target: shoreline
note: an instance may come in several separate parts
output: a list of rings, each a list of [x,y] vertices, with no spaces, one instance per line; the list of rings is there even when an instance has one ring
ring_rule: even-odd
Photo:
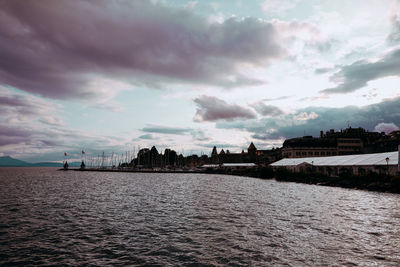
[[[362,176],[328,176],[318,173],[310,173],[292,172],[287,170],[281,169],[274,170],[269,167],[257,167],[259,168],[245,169],[219,169],[213,170],[209,169],[201,170],[171,170],[129,169],[125,170],[121,169],[83,169],[77,168],[65,170],[60,168],[59,171],[71,171],[94,172],[112,172],[135,173],[185,173],[208,174],[216,174],[240,176],[262,179],[273,179],[279,182],[292,182],[324,186],[337,187],[360,190],[364,190],[378,192],[383,192],[400,194],[400,176],[393,176],[373,174]]]
[[[141,169],[86,169],[74,168],[70,168],[66,170],[61,168],[57,170],[62,171],[73,171],[92,172],[114,172],[133,173],[205,173],[204,171],[182,170],[161,170]]]

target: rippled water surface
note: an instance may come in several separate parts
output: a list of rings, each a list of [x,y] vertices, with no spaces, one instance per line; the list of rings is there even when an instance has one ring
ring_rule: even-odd
[[[99,265],[152,265],[169,266],[208,265],[212,266],[241,265],[267,266],[272,265],[303,266],[327,265],[400,266],[400,195],[299,184],[232,176],[193,174],[156,174],[126,173],[64,172],[49,168],[0,168],[0,265],[78,265],[82,264]]]

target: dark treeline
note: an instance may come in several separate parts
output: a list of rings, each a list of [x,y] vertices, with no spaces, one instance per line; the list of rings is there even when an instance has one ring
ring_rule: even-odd
[[[139,149],[138,154],[127,152],[119,156],[113,153],[109,156],[105,156],[104,151],[102,156],[98,155],[97,159],[89,156],[87,167],[92,168],[107,169],[105,168],[120,169],[133,169],[137,170],[144,169],[151,169],[155,170],[160,169],[194,169],[202,166],[206,164],[221,165],[225,163],[252,163],[264,166],[281,158],[281,150],[274,148],[270,150],[257,150],[257,149],[252,142],[245,153],[244,149],[238,153],[232,153],[228,150],[221,149],[219,153],[217,153],[217,149],[214,145],[210,156],[205,154],[199,155],[194,154],[186,156],[178,153],[174,150],[167,148],[163,151],[159,152],[155,146]],[[86,159],[82,157],[82,162],[86,161]]]
[[[148,148],[143,148],[139,150],[136,157],[129,162],[124,162],[117,164],[120,167],[129,167],[138,169],[143,168],[152,169],[156,168],[169,169],[186,167],[187,168],[193,168],[201,166],[205,164],[215,164],[220,165],[224,163],[255,163],[259,165],[266,165],[281,159],[281,150],[274,148],[270,150],[258,150],[252,142],[246,151],[242,150],[240,153],[232,153],[228,150],[221,149],[218,154],[217,149],[214,145],[210,157],[207,155],[200,155],[202,156],[194,155],[184,156],[171,149],[167,148],[160,153],[155,146]]]
[[[179,154],[175,151],[171,149],[166,149],[160,154],[154,145],[151,149],[147,148],[140,149],[136,157],[129,163],[122,163],[120,167],[124,167],[145,168],[149,169],[158,168],[177,168],[197,166],[208,162],[208,156],[204,155],[200,157],[196,155],[189,156],[185,157],[181,154]]]

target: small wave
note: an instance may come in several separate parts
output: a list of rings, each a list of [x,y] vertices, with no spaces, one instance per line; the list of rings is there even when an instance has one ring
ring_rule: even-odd
[[[17,180],[0,179],[0,212],[2,219],[0,226],[0,265],[79,265],[198,266],[252,265],[259,266],[284,265],[288,266],[309,265],[373,265],[373,264],[398,266],[397,249],[394,244],[400,244],[400,237],[393,227],[400,224],[399,212],[387,212],[397,210],[400,196],[391,194],[376,196],[360,190],[355,194],[348,190],[295,184],[227,176],[186,174],[170,175],[130,173],[62,172],[43,170],[39,173],[29,170],[17,170],[19,176]],[[365,203],[375,203],[367,208]]]

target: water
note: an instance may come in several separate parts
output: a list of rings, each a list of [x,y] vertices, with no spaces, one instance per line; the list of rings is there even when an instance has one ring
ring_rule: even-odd
[[[400,195],[299,184],[232,176],[193,174],[180,174],[64,172],[49,168],[0,168],[0,265],[123,265],[186,266],[207,265],[211,266],[242,265],[268,266],[272,265],[291,266],[325,265],[334,266],[400,266]]]

